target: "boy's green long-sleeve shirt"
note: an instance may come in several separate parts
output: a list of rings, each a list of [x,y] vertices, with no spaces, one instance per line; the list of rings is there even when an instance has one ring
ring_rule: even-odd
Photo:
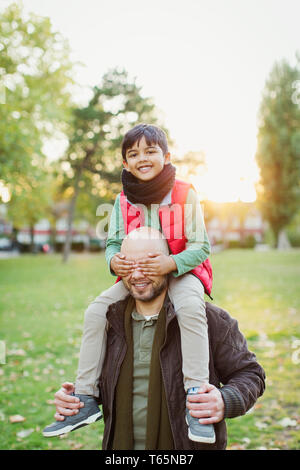
[[[171,273],[176,277],[183,275],[196,267],[207,259],[210,254],[210,245],[205,227],[200,203],[195,190],[191,188],[188,193],[185,209],[185,235],[187,239],[186,249],[180,253],[175,255],[171,255],[175,262],[178,270]],[[124,228],[124,224],[120,204],[120,193],[116,199],[111,216],[110,221],[105,255],[109,268],[112,257],[121,250],[121,244],[126,235]],[[149,206],[145,212],[145,225],[149,226],[162,231],[159,217],[158,210],[153,211]]]

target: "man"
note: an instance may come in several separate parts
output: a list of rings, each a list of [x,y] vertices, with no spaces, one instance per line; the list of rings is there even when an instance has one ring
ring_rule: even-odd
[[[206,385],[194,395],[188,396],[187,404],[183,384],[180,333],[174,309],[167,295],[167,276],[145,276],[138,267],[138,262],[149,252],[167,252],[168,248],[160,233],[147,227],[143,227],[130,233],[123,241],[122,250],[127,259],[135,262],[135,271],[122,279],[129,292],[129,297],[110,306],[107,315],[108,327],[107,338],[107,348],[100,381],[100,401],[103,406],[105,425],[103,441],[103,449],[161,449],[165,450],[176,449],[184,450],[197,449],[225,449],[227,440],[226,427],[224,419],[244,414],[264,391],[264,371],[256,361],[254,354],[248,351],[245,339],[239,331],[236,322],[224,311],[207,303],[207,316],[210,350],[210,383]],[[64,388],[55,394],[57,412],[55,416],[58,421],[62,421],[64,415],[72,415],[82,406],[77,397],[68,395],[73,391],[73,384],[64,384]],[[215,444],[206,444],[194,442],[188,438],[187,421],[192,428],[194,421],[200,419],[203,424],[214,424],[216,437]]]

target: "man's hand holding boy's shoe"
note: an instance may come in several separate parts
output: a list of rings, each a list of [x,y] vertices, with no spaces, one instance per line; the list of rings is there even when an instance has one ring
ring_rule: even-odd
[[[216,423],[222,420],[224,416],[225,407],[221,392],[214,385],[210,384],[206,384],[199,388],[200,393],[193,395],[187,395],[187,408],[191,411],[191,415],[196,418],[198,418],[201,424],[209,424]]]
[[[62,384],[61,389],[56,392],[54,396],[55,398],[54,403],[56,407],[56,412],[54,416],[57,421],[63,421],[65,418],[65,416],[69,416],[77,414],[80,408],[84,407],[84,403],[80,402],[79,398],[71,394],[75,393],[75,388],[74,384],[67,382]]]
[[[102,418],[102,413],[99,408],[95,397],[89,395],[75,394],[75,388],[73,384],[66,382],[59,391],[55,393],[55,400],[56,410],[55,417],[56,421],[48,426],[43,431],[43,435],[46,437],[53,437],[62,435],[75,430],[99,420]]]

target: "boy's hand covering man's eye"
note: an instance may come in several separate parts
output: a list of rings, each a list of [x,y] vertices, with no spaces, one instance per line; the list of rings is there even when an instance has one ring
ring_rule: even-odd
[[[132,271],[133,273],[135,262],[126,260],[126,258],[124,254],[118,253],[116,254],[115,254],[111,260],[111,268],[117,276],[123,277],[128,276]]]
[[[162,253],[148,253],[148,257],[142,260],[138,261],[138,267],[140,267],[144,275],[165,275],[173,271],[177,271],[177,267],[175,262],[171,256],[166,255]]]

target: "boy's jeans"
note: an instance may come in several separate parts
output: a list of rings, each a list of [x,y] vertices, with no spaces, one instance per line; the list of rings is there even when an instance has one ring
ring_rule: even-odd
[[[168,294],[174,306],[180,329],[183,364],[184,387],[186,391],[191,387],[198,387],[209,380],[208,366],[209,362],[209,353],[207,325],[204,296],[204,289],[200,280],[191,274],[188,273],[177,278],[170,276]],[[128,295],[128,291],[121,280],[102,293],[90,304],[85,313],[84,328],[79,360],[79,364],[75,387],[76,393],[90,395],[99,396],[98,383],[105,355],[106,345],[106,313],[109,305],[123,299]]]

